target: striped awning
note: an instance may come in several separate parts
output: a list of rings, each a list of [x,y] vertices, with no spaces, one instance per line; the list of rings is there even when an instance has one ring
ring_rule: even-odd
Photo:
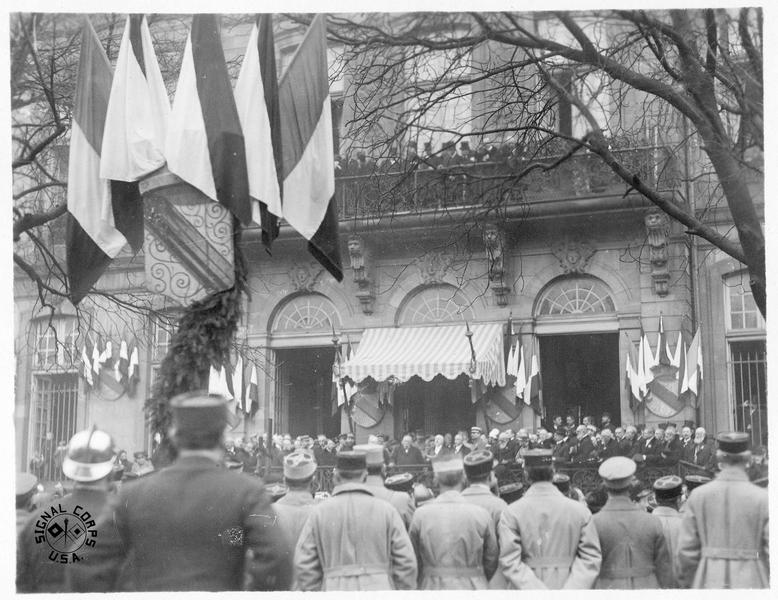
[[[449,379],[455,379],[461,374],[469,374],[475,379],[482,379],[485,384],[505,386],[505,365],[503,343],[503,327],[501,323],[470,325],[476,360],[475,371],[471,375],[471,351],[466,334],[466,324],[439,326],[366,329],[354,356],[342,366],[342,374],[359,383],[368,376],[379,382],[393,376],[403,382],[415,375],[426,381],[431,381],[438,373]]]

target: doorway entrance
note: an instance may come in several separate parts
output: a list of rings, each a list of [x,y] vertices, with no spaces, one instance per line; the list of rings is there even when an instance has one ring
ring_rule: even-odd
[[[273,433],[315,436],[322,433],[331,438],[337,436],[340,431],[340,413],[332,411],[332,367],[335,355],[333,347],[320,347],[316,348],[276,349],[276,388]]]
[[[599,333],[593,334],[539,336],[543,402],[549,424],[556,415],[564,417],[571,413],[579,424],[584,416],[592,416],[598,424],[603,411],[610,413],[612,423],[620,425],[619,352],[619,333]]]
[[[415,375],[395,390],[395,426],[394,437],[399,440],[405,433],[423,431],[425,435],[452,433],[453,434],[462,429],[468,431],[475,422],[476,412],[475,406],[472,402],[467,376],[463,374],[451,381],[439,374],[428,383]]]

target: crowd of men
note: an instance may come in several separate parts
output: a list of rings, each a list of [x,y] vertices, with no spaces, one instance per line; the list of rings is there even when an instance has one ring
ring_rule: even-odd
[[[171,439],[178,453],[172,464],[115,487],[116,460],[110,435],[95,428],[74,435],[61,468],[74,485],[72,491],[52,504],[29,512],[36,477],[27,472],[17,477],[17,589],[21,592],[83,591],[358,590],[422,589],[755,588],[768,587],[768,492],[750,482],[746,473],[752,457],[747,433],[720,433],[715,458],[719,471],[715,478],[691,490],[677,475],[660,478],[653,484],[657,504],[651,514],[630,498],[637,462],[625,455],[603,460],[598,469],[607,491],[607,500],[595,515],[555,478],[553,449],[528,447],[520,456],[528,487],[517,501],[494,494],[496,457],[491,449],[475,447],[466,452],[443,452],[431,459],[438,496],[416,490],[411,473],[404,472],[385,478],[387,449],[380,444],[363,444],[341,449],[334,458],[334,490],[325,500],[314,497],[311,484],[318,464],[314,451],[301,447],[282,457],[285,494],[272,503],[261,480],[231,467],[225,448],[226,402],[219,396],[194,392],[171,399]],[[393,461],[411,447],[401,446]]]

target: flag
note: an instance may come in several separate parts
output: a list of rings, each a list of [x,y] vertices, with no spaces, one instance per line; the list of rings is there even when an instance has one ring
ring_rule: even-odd
[[[641,383],[640,390],[644,397],[648,392],[648,385],[653,379],[653,375],[651,369],[656,363],[654,361],[654,355],[651,349],[647,334],[641,329],[641,339],[638,359],[639,363],[638,372]]]
[[[280,180],[282,173],[281,127],[272,22],[272,15],[264,14],[259,16],[252,29],[234,92],[236,105],[244,137],[249,189],[251,198],[252,220],[261,226],[264,246],[269,247],[278,234],[278,218],[282,216],[282,205]]]
[[[233,396],[236,402],[236,409],[239,409],[242,413],[244,410],[244,404],[243,395],[245,391],[243,384],[243,362],[242,358],[239,354],[236,363],[232,373],[231,378]]]
[[[343,276],[334,199],[334,158],[331,109],[329,92],[325,17],[319,13],[313,20],[279,84],[283,155],[283,173],[282,196],[284,200],[283,215],[287,222],[307,240],[309,251],[337,281],[342,281]]]
[[[124,384],[127,389],[129,368],[129,356],[128,347],[126,341],[122,339],[120,347],[119,359],[116,364],[117,380]]]
[[[102,352],[99,359],[101,364],[102,368],[106,369],[110,369],[113,365],[113,354],[112,343],[109,339],[105,344],[104,350]]]
[[[511,375],[515,377],[518,375],[517,346],[518,342],[515,344],[511,343],[510,349],[508,355],[506,367],[506,375]]]
[[[694,395],[693,403],[696,407],[696,398],[698,395],[699,382],[702,378],[702,359],[700,329],[698,329],[693,338],[688,348],[682,392],[688,392]]]
[[[104,150],[101,159],[100,174],[104,179],[134,182],[165,165],[164,146],[170,112],[170,103],[153,47],[145,15],[136,14],[128,16],[120,46],[108,104],[103,141]]]
[[[524,395],[523,397],[525,404],[530,405],[537,414],[542,414],[542,407],[540,403],[540,376],[537,355],[533,352],[530,365],[529,375],[524,390]]]
[[[92,367],[95,375],[99,376],[101,368],[101,359],[102,353],[99,348],[100,344],[100,337],[98,336],[93,347],[92,354]]]
[[[670,356],[668,356],[667,347],[667,339],[664,331],[663,322],[663,317],[660,313],[659,322],[659,331],[658,344],[655,357],[655,364],[670,365],[671,361]]]
[[[529,404],[529,398],[525,396],[524,392],[527,384],[526,367],[524,358],[523,347],[519,346],[518,359],[518,364],[516,369],[515,396],[516,397],[524,400],[525,404]]]
[[[221,42],[216,16],[211,14],[197,14],[193,17],[191,30],[186,43],[165,142],[165,153],[169,170],[213,200],[222,204],[244,225],[251,223],[251,214],[244,142]]]
[[[222,365],[218,370],[211,364],[209,375],[208,389],[209,394],[215,394],[223,396],[227,400],[232,400],[233,396],[230,391],[228,384],[227,370]]]
[[[133,345],[130,355],[128,369],[128,393],[131,395],[135,395],[140,378],[139,371],[139,360],[137,343]]]
[[[89,20],[85,19],[82,31],[78,74],[73,102],[68,166],[66,256],[70,300],[77,305],[91,289],[112,260],[126,244],[128,236],[134,240],[132,233],[137,230],[138,202],[113,202],[110,182],[99,175],[107,108],[111,87],[112,73],[109,61]]]
[[[642,401],[641,387],[642,381],[638,368],[639,360],[635,354],[634,344],[627,337],[627,345],[628,347],[626,361],[626,384],[630,394],[630,408],[633,412],[638,404]],[[640,343],[642,346],[642,337]]]
[[[345,404],[358,390],[358,386],[352,382],[351,378],[346,378],[344,379],[340,379],[338,383],[338,406]],[[350,339],[348,339],[347,342],[345,356],[345,362],[347,362],[351,359],[353,354]]]
[[[88,347],[89,343],[87,339],[85,339],[82,349],[83,375],[86,382],[89,387],[93,387],[94,383],[92,375],[92,369],[93,369],[91,361],[90,356],[92,352]]]
[[[683,340],[683,336],[681,331],[679,331],[675,350],[671,351],[669,340],[668,339],[667,346],[667,352],[670,358],[670,364],[676,367],[679,367],[681,362],[682,356],[682,352],[684,347]]]
[[[257,370],[256,365],[252,363],[249,382],[245,391],[245,400],[247,407],[247,412],[253,417],[259,409],[259,394]]]

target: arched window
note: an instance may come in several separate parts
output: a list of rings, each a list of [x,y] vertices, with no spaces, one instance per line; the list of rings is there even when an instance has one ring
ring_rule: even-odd
[[[337,310],[332,302],[324,296],[317,294],[306,294],[293,297],[278,312],[274,320],[271,333],[296,332],[330,332],[334,326],[339,327],[340,319]]]
[[[63,316],[64,317],[44,318],[38,319],[35,323],[35,347],[33,365],[35,369],[45,370],[57,367],[68,369],[76,368],[74,364],[78,357],[76,350],[77,328],[77,321],[75,317]]]
[[[536,311],[537,316],[593,313],[607,313],[615,311],[615,306],[610,292],[606,284],[600,280],[592,277],[576,277],[572,278],[563,278],[552,282],[542,293]]]
[[[473,320],[474,315],[469,301],[458,289],[450,285],[437,285],[426,287],[410,296],[401,307],[397,321],[397,325],[412,325],[431,324],[466,320]]]

